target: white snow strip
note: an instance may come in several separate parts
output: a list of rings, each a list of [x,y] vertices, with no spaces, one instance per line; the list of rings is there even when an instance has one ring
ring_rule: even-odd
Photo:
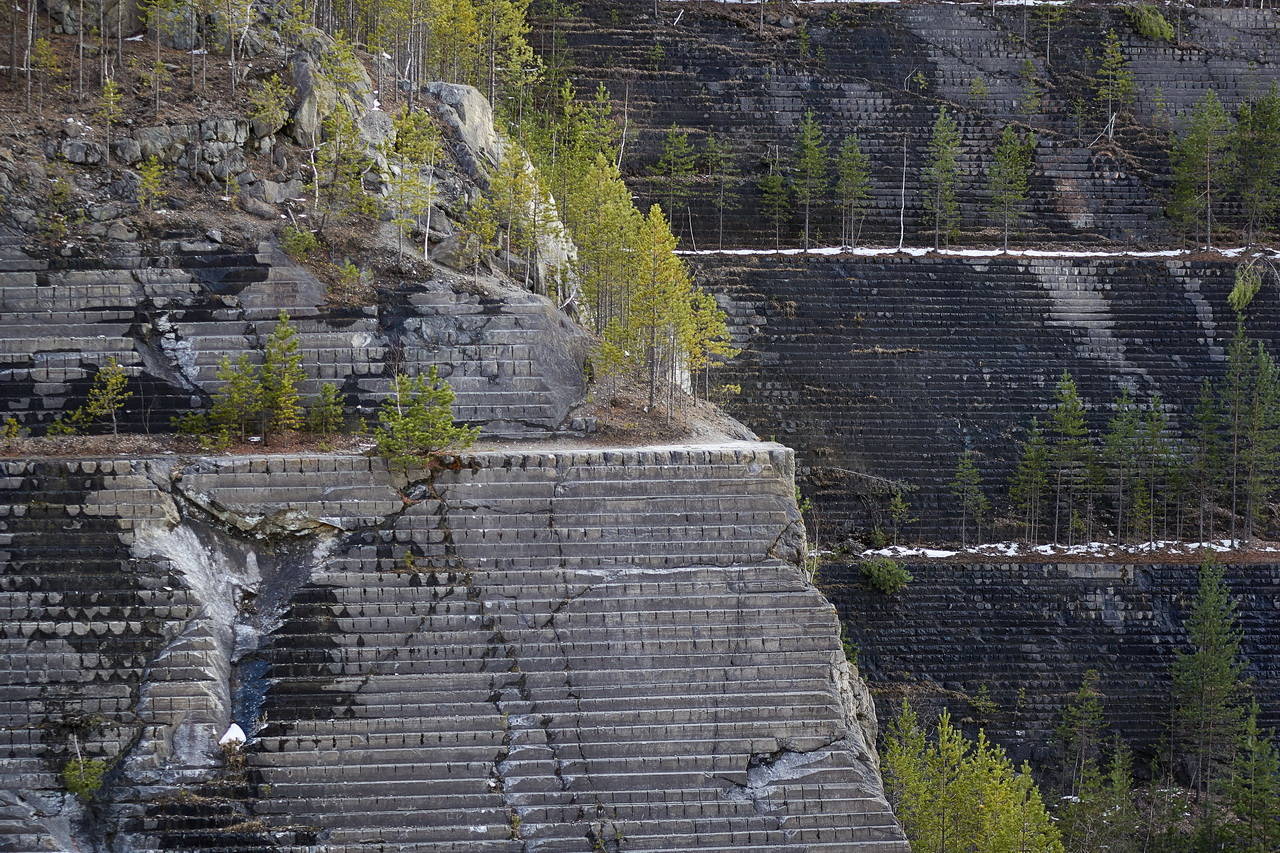
[[[1251,247],[1144,250],[1129,249],[1109,250],[987,249],[977,248],[961,249],[922,247],[837,247],[766,249],[745,249],[677,250],[677,254],[688,256],[769,256],[773,255],[792,256],[796,255],[878,257],[898,255],[921,257],[933,255],[945,257],[986,258],[1008,257],[1013,258],[1082,259],[1137,258],[1175,258],[1207,253],[1228,257],[1239,257]],[[1268,247],[1257,250],[1272,260],[1280,260],[1280,250]]]
[[[967,556],[1004,557],[1014,558],[1024,556],[1059,557],[1063,556],[1120,558],[1138,555],[1169,555],[1192,556],[1206,552],[1226,554],[1242,550],[1266,553],[1280,553],[1280,545],[1258,543],[1248,546],[1242,540],[1223,540],[1188,542],[1165,540],[1128,544],[1093,542],[1074,545],[1048,544],[1030,546],[1021,542],[1002,542],[986,543],[959,551],[912,546],[894,546],[864,551],[863,556],[884,556],[893,558],[948,559]]]

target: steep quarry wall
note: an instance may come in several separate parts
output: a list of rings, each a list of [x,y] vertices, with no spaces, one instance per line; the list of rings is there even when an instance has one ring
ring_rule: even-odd
[[[1232,259],[1043,258],[776,256],[716,256],[695,262],[729,313],[742,355],[717,371],[712,384],[738,384],[743,391],[726,399],[726,409],[760,433],[796,447],[802,490],[815,501],[817,535],[824,540],[886,526],[888,482],[909,485],[913,514],[921,520],[904,531],[909,536],[954,536],[958,510],[948,488],[959,455],[974,450],[992,496],[1002,495],[1026,425],[1050,406],[1054,384],[1064,369],[1072,373],[1089,403],[1095,428],[1108,417],[1104,407],[1127,387],[1139,398],[1158,392],[1187,426],[1202,380],[1222,377],[1226,346],[1235,328],[1235,314],[1225,301],[1235,279]],[[1249,332],[1273,348],[1280,344],[1280,294],[1268,286],[1250,309]]]
[[[724,221],[725,246],[773,246],[773,227],[762,212],[757,184],[772,151],[790,158],[801,117],[811,109],[835,148],[848,135],[858,133],[873,170],[872,200],[860,233],[863,241],[897,241],[902,214],[908,242],[933,242],[921,182],[932,124],[941,105],[958,119],[961,137],[959,198],[965,238],[994,237],[986,178],[1000,130],[1009,121],[1032,128],[1038,136],[1025,236],[1052,241],[1163,241],[1174,236],[1162,215],[1168,172],[1167,145],[1174,122],[1212,88],[1228,109],[1263,93],[1280,77],[1280,19],[1274,9],[1169,7],[1165,12],[1175,26],[1176,44],[1144,38],[1135,31],[1118,4],[1072,5],[1048,31],[1034,8],[973,3],[798,3],[769,11],[761,34],[756,9],[716,2],[665,4],[656,23],[649,3],[589,0],[578,18],[544,23],[539,34],[544,55],[557,55],[560,38],[585,92],[604,81],[629,127],[624,172],[646,201],[669,201],[654,172],[667,128],[675,124],[699,149],[711,132],[730,148],[737,171]],[[1123,121],[1114,139],[1099,136],[1107,120],[1097,106],[1094,79],[1106,31],[1115,29],[1137,87],[1133,124]],[[694,233],[699,249],[720,245],[715,189],[702,182],[691,185]],[[843,233],[829,192],[815,206],[812,225],[819,243],[834,244]],[[1023,62],[1031,62],[1042,97],[1037,107],[1026,106]],[[783,245],[798,243],[799,218],[783,224]],[[676,207],[686,249],[692,245],[681,203]],[[969,91],[975,77],[982,77],[988,94],[975,98]],[[901,212],[904,144],[907,155],[905,213]]]
[[[4,549],[0,590],[0,840],[6,850],[352,850],[421,848],[436,851],[630,850],[907,851],[881,791],[873,754],[874,720],[861,681],[844,659],[833,610],[800,569],[803,530],[795,508],[792,454],[776,444],[734,443],[621,450],[475,451],[405,477],[364,456],[294,456],[6,461],[0,497]],[[103,788],[86,804],[66,793],[58,772],[76,752],[108,762]],[[223,755],[216,742],[234,721],[250,736],[244,750]]]
[[[1196,564],[967,564],[959,562],[908,562],[914,581],[901,593],[890,598],[861,585],[858,566],[825,565],[818,583],[839,610],[848,640],[858,646],[858,663],[871,686],[883,719],[906,697],[926,715],[948,705],[956,717],[982,724],[995,740],[1043,769],[1056,769],[1049,746],[1067,698],[1090,668],[1099,671],[1107,727],[1138,748],[1140,771],[1169,729],[1169,670],[1175,650],[1187,647],[1184,621],[1194,599],[1198,577]],[[1280,566],[1273,564],[1229,565],[1225,578],[1237,602],[1252,690],[1261,702],[1264,725],[1280,725]],[[985,686],[998,709],[984,714],[973,702]]]
[[[32,242],[16,233],[0,230],[0,412],[38,430],[60,412],[82,403],[97,369],[114,356],[128,371],[133,395],[122,414],[125,429],[140,432],[167,432],[174,416],[207,406],[210,393],[222,384],[216,375],[221,358],[234,360],[247,351],[256,359],[283,310],[295,326],[307,376],[301,392],[315,394],[320,382],[337,383],[348,406],[370,413],[387,392],[395,371],[418,372],[436,366],[458,394],[454,412],[460,420],[484,426],[487,436],[527,436],[588,427],[569,414],[585,397],[586,335],[547,299],[489,279],[478,285],[469,277],[438,271],[430,282],[407,280],[369,306],[347,307],[330,302],[325,284],[270,243],[238,250],[204,238],[117,242],[41,257]]]

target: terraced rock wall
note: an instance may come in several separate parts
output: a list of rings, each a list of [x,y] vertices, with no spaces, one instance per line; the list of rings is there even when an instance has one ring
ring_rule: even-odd
[[[1002,126],[1011,121],[1032,129],[1038,138],[1024,238],[1055,241],[1150,241],[1176,238],[1163,216],[1169,132],[1208,90],[1215,90],[1229,110],[1280,81],[1280,18],[1275,10],[1212,7],[1164,9],[1175,27],[1175,44],[1139,36],[1117,4],[1074,5],[1048,29],[1035,9],[976,3],[845,4],[797,3],[767,14],[764,35],[758,30],[756,8],[710,2],[662,3],[660,25],[654,22],[651,3],[588,0],[579,18],[543,22],[537,38],[545,57],[566,57],[587,91],[604,81],[629,130],[623,169],[645,201],[670,202],[654,173],[666,130],[674,124],[700,149],[709,133],[730,147],[737,172],[721,233],[714,188],[704,181],[689,183],[692,235],[682,202],[675,207],[684,247],[774,246],[774,228],[762,212],[757,184],[771,152],[792,157],[797,127],[806,110],[813,110],[835,152],[841,139],[856,132],[873,167],[872,199],[859,235],[863,241],[896,243],[902,214],[908,244],[933,243],[921,181],[933,120],[943,105],[957,118],[962,136],[960,191],[963,240],[997,239],[985,179]],[[1132,122],[1123,119],[1113,139],[1102,134],[1106,119],[1096,97],[1094,77],[1107,30],[1118,34],[1138,91]],[[843,236],[832,193],[826,192],[811,214],[815,243],[835,245]],[[1041,103],[1028,107],[1023,62],[1031,62]],[[799,245],[800,212],[782,227],[782,245]],[[977,98],[969,93],[974,77],[981,77],[989,93]],[[906,210],[902,213],[904,141],[906,149]]]
[[[178,239],[85,246],[70,254],[41,257],[22,235],[0,231],[0,412],[39,432],[60,412],[81,405],[97,370],[113,355],[128,371],[131,395],[120,417],[127,432],[169,432],[173,417],[206,406],[211,393],[223,384],[217,377],[219,360],[247,353],[256,361],[282,310],[296,327],[307,381],[300,387],[305,396],[317,393],[320,381],[338,384],[348,408],[367,413],[377,407],[397,369],[415,374],[436,366],[458,394],[454,412],[460,420],[484,426],[487,436],[527,437],[588,427],[569,415],[585,396],[584,361],[588,344],[581,330],[544,298],[515,288],[472,284],[471,278],[440,273],[430,282],[407,281],[368,307],[346,308],[329,304],[325,284],[270,243],[239,251],[205,239]]]
[[[82,849],[363,851],[412,847],[453,852],[665,850],[906,853],[906,845],[883,798],[873,753],[875,712],[841,649],[834,611],[801,570],[803,531],[793,500],[793,455],[778,445],[741,443],[644,449],[476,452],[406,476],[359,455],[7,461],[0,487],[0,616],[0,848],[15,851]],[[86,804],[65,793],[59,771],[77,752],[108,763],[103,788]],[[215,743],[233,721],[251,736],[243,752],[223,755]]]
[[[899,595],[889,597],[862,587],[857,566],[824,566],[818,583],[839,610],[847,638],[859,647],[858,662],[875,695],[883,721],[905,696],[928,717],[948,705],[955,717],[982,724],[993,739],[1047,771],[1058,767],[1051,745],[1064,702],[1090,668],[1100,672],[1107,727],[1137,747],[1142,758],[1135,764],[1141,771],[1169,728],[1169,669],[1174,651],[1185,646],[1184,620],[1196,593],[1196,564],[981,564],[922,562],[907,565],[915,580]],[[1280,565],[1230,565],[1225,576],[1238,605],[1249,674],[1268,726],[1280,723]],[[999,710],[983,715],[971,702],[985,685]]]
[[[917,523],[904,529],[906,537],[956,537],[958,516],[949,487],[959,455],[973,450],[992,499],[1002,499],[1025,426],[1051,404],[1054,383],[1065,369],[1076,378],[1098,430],[1108,415],[1105,407],[1126,387],[1140,399],[1157,392],[1186,425],[1204,379],[1219,380],[1225,367],[1225,348],[1235,328],[1235,314],[1225,301],[1234,281],[1234,262],[1228,259],[1057,259],[912,257],[716,256],[696,264],[729,313],[742,355],[716,372],[711,384],[737,384],[742,393],[726,397],[726,409],[757,432],[797,448],[801,488],[816,504],[814,528],[822,540],[889,526],[884,513],[891,484],[905,484]],[[1248,330],[1275,349],[1280,343],[1279,294],[1268,287],[1250,309]]]

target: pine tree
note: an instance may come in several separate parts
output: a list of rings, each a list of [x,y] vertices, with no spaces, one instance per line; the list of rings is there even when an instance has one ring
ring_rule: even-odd
[[[1141,423],[1140,412],[1126,388],[1114,404],[1114,413],[1108,424],[1103,441],[1103,457],[1111,472],[1111,482],[1114,488],[1114,511],[1117,534],[1121,541],[1126,541],[1130,516],[1127,512],[1129,505],[1134,499],[1133,495],[1138,457],[1138,439]]]
[[[1006,125],[997,145],[993,167],[989,175],[989,183],[992,200],[992,211],[1003,231],[1004,248],[1008,248],[1010,226],[1022,216],[1022,207],[1027,199],[1032,162],[1037,141],[1033,134],[1021,134],[1010,125]]]
[[[1198,540],[1205,541],[1214,533],[1213,513],[1218,504],[1222,485],[1224,457],[1223,432],[1225,428],[1222,415],[1209,380],[1205,379],[1202,383],[1199,397],[1193,415],[1190,467],[1190,471],[1193,494],[1197,497],[1195,509],[1198,521]]]
[[[158,201],[163,198],[164,186],[168,171],[162,162],[153,154],[144,160],[138,167],[138,179],[137,198],[139,206],[142,210],[149,213],[153,211]]]
[[[975,524],[977,541],[981,541],[982,522],[989,507],[989,502],[982,489],[981,475],[971,452],[966,451],[958,459],[951,485],[951,491],[961,507],[961,541],[963,545],[968,545],[968,523],[971,518]]]
[[[836,160],[836,191],[842,209],[843,241],[844,245],[857,245],[860,239],[863,218],[871,197],[871,179],[869,158],[862,150],[860,138],[855,134],[851,134],[842,141]]]
[[[1092,770],[1096,770],[1100,744],[1103,719],[1102,694],[1098,687],[1099,673],[1095,670],[1087,670],[1083,676],[1080,687],[1072,694],[1062,712],[1062,719],[1056,731],[1058,739],[1062,746],[1064,764],[1062,778],[1063,789],[1073,795],[1078,791],[1082,782]]]
[[[1242,166],[1234,171],[1233,188],[1238,195],[1246,229],[1250,240],[1273,225],[1280,208],[1280,86],[1274,83],[1268,93],[1254,102],[1243,102],[1239,108],[1232,145],[1231,161]]]
[[[781,223],[791,215],[791,200],[788,186],[783,175],[778,157],[775,152],[767,162],[767,171],[760,179],[758,185],[761,196],[761,210],[773,224],[775,233],[775,247],[780,248],[780,233]]]
[[[307,411],[306,420],[306,427],[309,432],[319,435],[328,436],[342,432],[345,425],[345,410],[341,391],[335,383],[322,383],[317,397]]]
[[[968,91],[968,95],[971,101],[980,106],[990,96],[990,89],[985,79],[982,75],[978,75],[972,78]]]
[[[1260,729],[1258,722],[1260,710],[1255,699],[1246,711],[1229,778],[1223,791],[1235,821],[1230,828],[1234,853],[1270,853],[1280,849],[1280,752],[1277,748],[1273,732]]]
[[[638,238],[639,261],[637,270],[638,276],[632,289],[629,312],[630,330],[644,356],[648,404],[651,409],[656,405],[661,382],[677,367],[675,345],[683,334],[690,306],[687,300],[692,286],[686,266],[674,253],[676,240],[660,207],[654,204],[641,226]]]
[[[696,172],[696,153],[689,141],[688,135],[673,124],[667,131],[664,140],[662,154],[654,169],[654,174],[660,177],[666,201],[666,210],[670,219],[674,221],[679,212],[678,207],[687,205],[690,196],[691,182]]]
[[[1101,850],[1110,853],[1139,853],[1137,834],[1139,822],[1133,790],[1131,752],[1125,744],[1117,739],[1113,747],[1107,767],[1100,770],[1094,762],[1085,769],[1072,797],[1066,799],[1059,817],[1067,853],[1096,853]]]
[[[1026,58],[1020,65],[1019,74],[1022,84],[1022,96],[1019,103],[1020,113],[1029,119],[1039,113],[1042,105],[1043,95],[1036,77],[1036,70],[1031,58]]]
[[[260,373],[264,435],[269,436],[302,429],[303,410],[298,387],[306,379],[296,333],[289,320],[289,315],[282,310],[267,341]]]
[[[1175,140],[1170,153],[1173,183],[1169,214],[1191,232],[1197,232],[1202,225],[1206,246],[1212,246],[1216,195],[1232,170],[1232,122],[1215,93],[1211,89],[1196,105],[1187,128]]]
[[[804,210],[804,248],[810,248],[810,223],[812,206],[822,201],[828,189],[829,160],[827,146],[822,129],[811,110],[806,110],[797,132],[792,185],[796,201]]]
[[[909,504],[901,490],[895,490],[890,501],[887,512],[890,519],[892,544],[896,545],[899,541],[899,535],[902,528],[919,520],[911,517],[911,509]]]
[[[407,107],[393,115],[394,141],[392,149],[393,159],[399,163],[402,171],[416,172],[419,178],[424,170],[427,175],[425,187],[420,187],[420,181],[409,186],[409,210],[416,209],[420,205],[427,216],[423,226],[423,256],[430,260],[430,240],[432,208],[437,198],[435,165],[444,152],[441,132],[427,112],[411,110]]]
[[[111,152],[112,126],[123,118],[122,93],[114,79],[108,77],[103,81],[98,112],[98,118],[104,127],[106,159],[110,160]]]
[[[406,473],[412,465],[421,463],[424,458],[448,449],[465,449],[471,445],[480,432],[478,427],[455,426],[452,411],[455,395],[448,382],[441,378],[434,365],[427,376],[409,376],[398,373],[392,380],[390,392],[380,408],[374,438],[379,452],[393,468],[399,468]]]
[[[737,166],[731,147],[713,134],[708,134],[701,155],[703,170],[711,185],[711,199],[717,215],[717,248],[724,248],[724,225],[725,211],[735,200],[732,182],[737,175]]]
[[[1001,748],[989,742],[981,730],[974,742],[967,739],[951,722],[949,713],[942,711],[931,742],[905,699],[901,712],[890,725],[882,758],[887,792],[913,849],[935,851],[981,850],[985,853],[1063,853],[1060,835],[1050,819],[1027,766],[1016,770]]]
[[[320,214],[316,229],[322,233],[332,214],[342,218],[367,217],[377,212],[377,202],[364,190],[363,177],[375,167],[365,149],[354,120],[347,108],[340,105],[322,122],[324,140],[312,153],[312,176],[313,207]]]
[[[228,437],[234,431],[242,441],[247,437],[250,425],[258,425],[263,413],[263,389],[256,369],[247,353],[242,353],[234,364],[227,355],[221,358],[216,376],[224,384],[214,394],[208,420],[215,434]]]
[[[1076,385],[1070,374],[1064,371],[1055,389],[1055,400],[1050,421],[1051,448],[1050,463],[1054,486],[1054,542],[1061,542],[1060,533],[1065,522],[1074,539],[1073,521],[1078,511],[1077,504],[1086,481],[1085,475],[1092,456],[1085,419],[1085,410]]]
[[[1246,538],[1252,538],[1268,507],[1276,482],[1277,466],[1280,462],[1280,371],[1263,343],[1259,340],[1253,348],[1252,386],[1249,395],[1246,425],[1244,468],[1244,521]]]
[[[1106,125],[1109,138],[1114,135],[1114,127],[1117,116],[1127,110],[1136,99],[1137,89],[1133,74],[1130,70],[1118,37],[1113,29],[1107,32],[1104,42],[1102,62],[1094,80],[1098,100],[1104,106],[1107,119]]]
[[[1010,485],[1010,499],[1024,526],[1026,543],[1038,543],[1044,502],[1049,489],[1049,471],[1050,455],[1049,448],[1037,419],[1033,418],[1023,442],[1020,457]]]
[[[939,109],[928,148],[928,162],[924,174],[925,182],[928,192],[927,208],[932,216],[935,242],[935,249],[948,242],[958,226],[959,210],[957,199],[958,159],[960,140],[958,125],[944,106]]]
[[[1238,319],[1236,329],[1227,351],[1228,365],[1221,396],[1221,410],[1226,424],[1227,446],[1225,451],[1227,475],[1226,490],[1229,494],[1230,536],[1234,543],[1238,535],[1238,523],[1243,502],[1245,473],[1247,469],[1250,409],[1256,377],[1254,372],[1256,365],[1242,319]]]
[[[1236,617],[1236,605],[1225,582],[1222,566],[1211,560],[1201,565],[1199,588],[1186,624],[1190,649],[1176,653],[1173,668],[1174,735],[1180,748],[1188,757],[1192,787],[1202,799],[1218,793],[1244,726],[1244,663],[1240,655],[1241,634]]]

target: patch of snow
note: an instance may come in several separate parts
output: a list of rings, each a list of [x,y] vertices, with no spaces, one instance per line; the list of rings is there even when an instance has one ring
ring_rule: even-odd
[[[140,34],[135,36],[125,38],[125,41],[134,42],[139,42],[143,41],[144,36]]]
[[[875,556],[884,556],[893,558],[904,557],[919,557],[929,559],[944,559],[956,556],[959,552],[921,547],[897,546],[891,546],[883,548],[865,551],[864,556],[868,555]]]
[[[232,723],[218,742],[218,746],[236,746],[244,744],[247,739],[243,730],[237,723]]]

